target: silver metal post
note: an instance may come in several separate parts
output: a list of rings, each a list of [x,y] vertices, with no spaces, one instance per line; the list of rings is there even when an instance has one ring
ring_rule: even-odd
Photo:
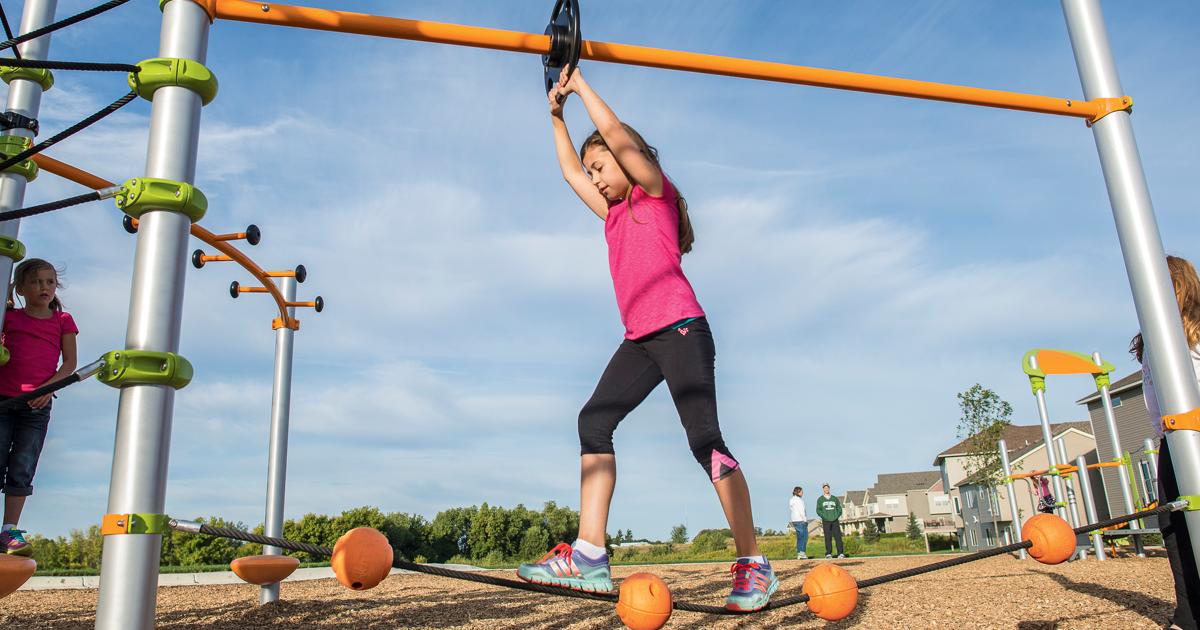
[[[1125,452],[1121,442],[1109,391],[1109,387],[1106,385],[1100,388],[1100,398],[1107,427],[1112,439],[1112,459],[1123,464],[1117,468],[1123,502],[1124,514],[1133,514],[1135,510],[1135,504],[1131,495],[1131,485],[1127,470],[1123,463]],[[1094,362],[1101,366],[1103,362],[1098,352],[1093,352],[1092,357]]]
[[[1086,524],[1090,525],[1098,522],[1098,517],[1088,474],[1086,459],[1082,455],[1076,458],[1076,465],[1079,469],[1079,481],[1085,509]],[[1107,560],[1103,544],[1103,537],[1101,531],[1095,531],[1091,535],[1094,551],[1098,560],[1102,561]]]
[[[43,90],[39,83],[24,79],[15,79],[9,84],[7,110],[37,120]],[[22,35],[43,27],[53,22],[57,0],[26,0],[19,32]],[[23,207],[27,181],[23,175],[12,172],[1,172],[0,177],[0,212],[7,211]],[[50,35],[45,35],[17,46],[23,58],[34,60],[46,60],[49,52]],[[0,235],[18,238],[20,219],[0,222]],[[11,258],[0,256],[0,276],[6,284],[11,276],[14,262]],[[30,130],[13,128],[2,135],[33,138],[34,134]],[[0,331],[3,327],[5,309],[0,309]]]
[[[1054,448],[1050,424],[1045,397],[1045,393],[1043,389],[1034,390],[1043,436],[1043,442],[1049,469],[1053,470],[1057,469],[1058,463]],[[1063,489],[1060,477],[1055,473],[1051,477],[1051,483],[1055,501],[1055,513],[1064,517],[1066,513]],[[1037,356],[1029,356],[1030,367],[1037,369]]]
[[[137,238],[125,348],[178,352],[190,220],[181,213],[152,210],[141,217]],[[120,394],[112,472],[107,510],[111,513],[163,513],[165,501],[166,480],[175,390],[164,385],[142,385],[123,388]],[[105,537],[96,627],[105,630],[142,630],[154,627],[161,535],[114,535]],[[157,89],[153,99],[146,170],[146,176],[189,182],[194,181],[201,107],[201,97],[187,88],[170,86]],[[171,0],[164,5],[159,56],[205,61],[210,20],[199,3]]]
[[[1200,392],[1190,358],[1157,224],[1134,136],[1130,115],[1126,112],[1114,112],[1097,121],[1092,128],[1110,200],[1148,360],[1161,410],[1165,414],[1183,413],[1200,407]],[[1118,97],[1123,95],[1098,0],[1061,0],[1085,98]],[[1200,494],[1200,433],[1193,431],[1168,431],[1166,437],[1171,451],[1180,492],[1183,496]],[[1184,516],[1192,540],[1200,540],[1200,511],[1187,511]],[[1193,554],[1200,563],[1200,545],[1193,545]]]
[[[1007,493],[1011,508],[1011,523],[1010,528],[1013,534],[1013,541],[1017,540],[1020,536],[1020,532],[1023,522],[1020,516],[1020,510],[1015,491],[1011,477],[1011,473],[1010,463],[1007,452],[1006,440],[1000,439],[998,445],[1003,470],[1006,480]],[[1023,560],[1027,558],[1027,552],[1022,548],[1019,552],[1019,558]]]
[[[288,443],[294,331],[285,325],[277,329],[268,460],[266,509],[264,523],[264,530],[266,537],[283,537],[284,507]],[[282,277],[280,281],[281,292],[286,302],[295,302],[297,281],[295,277]],[[275,583],[261,587],[259,598],[260,605],[279,600],[280,583]],[[264,555],[281,555],[284,550],[273,546],[264,546]],[[296,308],[287,308],[288,318],[294,317]]]
[[[1073,528],[1079,527],[1079,515],[1074,488],[1070,481],[1065,481],[1064,483],[1066,490],[1066,499],[1069,509],[1067,510],[1070,522]],[[1069,460],[1065,444],[1065,439],[1061,437],[1054,440],[1059,460],[1066,464]]]

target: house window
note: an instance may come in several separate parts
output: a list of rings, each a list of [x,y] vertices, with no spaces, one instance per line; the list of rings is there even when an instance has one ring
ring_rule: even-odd
[[[1112,407],[1116,408],[1122,405],[1122,400],[1121,396],[1112,396],[1111,401]]]
[[[1144,492],[1149,501],[1156,501],[1156,492],[1155,481],[1152,477],[1148,460],[1142,460],[1138,462]]]
[[[976,530],[972,529],[968,529],[968,534],[969,544],[972,548],[977,546]]]
[[[961,507],[960,498],[958,497],[953,497],[954,507],[954,512],[961,515],[962,511]]]
[[[969,490],[965,490],[964,493],[966,500],[967,507],[970,509],[975,509],[975,496],[973,491]]]
[[[900,500],[897,498],[889,498],[884,500],[884,505],[885,509],[890,510],[898,510],[900,507]]]
[[[934,495],[933,503],[935,507],[941,508],[945,508],[949,506],[950,500],[950,496],[943,494]]]

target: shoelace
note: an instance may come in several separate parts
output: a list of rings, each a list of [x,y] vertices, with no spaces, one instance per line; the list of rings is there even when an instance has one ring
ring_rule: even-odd
[[[754,575],[754,571],[760,569],[762,565],[752,562],[748,563],[736,562],[731,566],[730,571],[734,576],[734,582],[733,586],[734,590],[749,590],[751,587],[752,576]]]
[[[549,561],[558,560],[564,563],[563,569],[570,573],[578,573],[572,560],[573,548],[570,544],[564,543],[559,543],[542,557],[538,563],[545,563]]]
[[[3,532],[8,534],[11,540],[22,543],[27,543],[23,536],[23,535],[27,530],[14,529],[10,529]]]

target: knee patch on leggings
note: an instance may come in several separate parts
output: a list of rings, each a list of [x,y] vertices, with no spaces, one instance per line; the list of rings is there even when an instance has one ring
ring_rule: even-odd
[[[707,443],[703,446],[691,449],[696,459],[709,475],[712,482],[716,483],[740,468],[739,464],[726,447],[722,439],[718,438],[715,440]]]

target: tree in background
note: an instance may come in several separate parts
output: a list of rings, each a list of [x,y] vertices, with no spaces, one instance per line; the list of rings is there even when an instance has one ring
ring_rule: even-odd
[[[863,536],[863,540],[869,543],[873,543],[878,541],[880,537],[880,533],[878,527],[873,519],[867,519],[864,527]]]
[[[993,392],[977,383],[957,396],[962,414],[957,429],[957,438],[966,440],[967,452],[964,463],[964,471],[970,481],[982,487],[987,496],[982,498],[986,500],[991,513],[994,530],[999,531],[996,510],[992,506],[999,506],[995,489],[1005,481],[998,443],[1007,427],[1011,425],[1012,406]],[[1044,445],[1048,450],[1053,445]]]
[[[680,544],[687,543],[688,539],[688,535],[687,526],[680,524],[672,528],[670,535],[670,539],[672,543]]]
[[[913,512],[910,512],[906,529],[906,535],[909,540],[916,541],[922,540],[923,532]]]

